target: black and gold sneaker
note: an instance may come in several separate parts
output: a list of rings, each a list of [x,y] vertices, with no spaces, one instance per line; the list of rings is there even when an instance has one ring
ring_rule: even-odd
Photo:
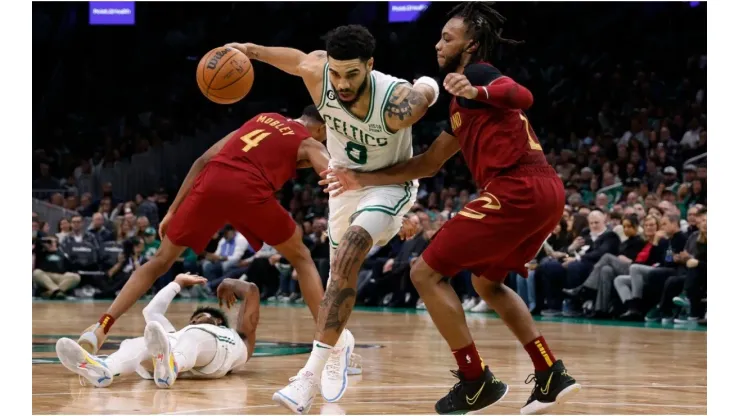
[[[525,382],[528,384],[534,381],[535,385],[530,396],[525,405],[521,410],[521,414],[525,415],[549,413],[552,407],[567,401],[575,394],[581,390],[581,385],[576,382],[576,380],[569,375],[561,360],[557,360],[548,370],[542,371],[537,371],[529,376]]]
[[[480,410],[494,404],[503,398],[508,393],[508,385],[495,378],[487,366],[486,366],[482,375],[477,380],[465,380],[464,376],[459,371],[451,370],[454,376],[459,379],[447,395],[442,398],[436,403],[435,408],[438,414],[465,414],[469,412]]]

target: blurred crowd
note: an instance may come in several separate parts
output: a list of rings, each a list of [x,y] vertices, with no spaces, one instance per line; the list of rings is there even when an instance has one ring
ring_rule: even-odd
[[[532,91],[536,101],[528,115],[549,160],[562,179],[568,197],[561,223],[528,266],[528,276],[511,275],[507,282],[521,296],[533,314],[657,321],[667,324],[706,322],[707,121],[706,116],[706,4],[693,9],[688,3],[602,4],[502,3],[499,10],[508,17],[507,36],[528,40],[517,48],[499,51],[495,65]],[[34,78],[34,95],[34,170],[34,216],[34,295],[45,298],[113,297],[133,271],[147,260],[158,247],[157,227],[187,169],[162,169],[140,181],[114,182],[101,172],[155,152],[164,160],[163,148],[176,149],[188,135],[218,127],[232,128],[260,111],[277,111],[291,115],[306,103],[300,82],[263,66],[256,67],[259,79],[248,100],[225,109],[202,98],[191,79],[200,52],[231,40],[295,46],[308,51],[320,47],[319,35],[335,25],[307,4],[217,4],[210,13],[184,7],[163,27],[150,19],[162,5],[143,3],[129,37],[149,39],[146,43],[130,40],[114,52],[105,48],[92,60],[84,48],[123,39],[122,33],[95,29],[62,17],[69,13],[81,20],[85,10],[59,4],[33,13],[46,29],[34,37],[34,44],[52,52],[58,68]],[[436,176],[422,180],[411,219],[421,227],[416,238],[373,248],[360,274],[357,303],[362,305],[422,308],[408,272],[435,232],[479,193],[461,154],[456,156]],[[181,296],[209,298],[222,277],[239,277],[259,283],[265,300],[300,303],[301,295],[291,267],[268,245],[255,254],[242,236],[228,226],[215,236],[203,254],[190,251],[152,289],[156,292],[182,270],[206,275],[210,284]],[[434,74],[433,60],[422,58],[431,50],[448,7],[435,2],[417,23],[395,26],[383,22],[379,5],[356,3],[336,8],[350,23],[365,23],[378,38],[377,68],[410,79],[419,74]],[[324,281],[328,277],[327,200],[312,172],[303,171],[277,195],[301,228]],[[238,33],[231,24],[250,13],[256,7],[263,13],[294,13],[313,16],[310,25],[263,32],[249,27]],[[445,96],[414,129],[415,154],[425,151],[447,121]],[[470,313],[490,311],[473,290],[469,273],[448,277]],[[144,76],[151,58],[166,63],[171,74],[166,83]],[[116,59],[127,59],[136,77],[121,78],[121,84],[99,82],[115,76]],[[429,43],[429,51],[411,51],[402,46],[411,42]],[[556,19],[561,23],[556,34],[541,29]],[[47,82],[36,88],[37,78]]]

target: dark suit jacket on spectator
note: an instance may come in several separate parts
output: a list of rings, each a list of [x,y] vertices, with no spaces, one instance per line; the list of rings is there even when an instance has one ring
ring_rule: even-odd
[[[677,232],[670,240],[665,240],[668,242],[663,245],[664,249],[662,257],[660,260],[660,267],[676,268],[680,266],[673,261],[673,255],[678,254],[683,251],[686,246],[687,238],[685,234],[681,232]]]
[[[621,241],[618,235],[612,231],[607,230],[594,241],[592,241],[590,235],[586,239],[586,245],[589,245],[589,248],[585,254],[581,256],[580,260],[583,262],[588,262],[594,264],[599,261],[599,260],[603,255],[608,253],[616,255],[619,251]]]

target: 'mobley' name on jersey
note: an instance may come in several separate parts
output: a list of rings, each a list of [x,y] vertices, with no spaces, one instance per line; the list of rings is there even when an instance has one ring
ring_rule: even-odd
[[[349,139],[360,144],[373,147],[382,147],[388,145],[388,138],[384,137],[374,137],[364,132],[359,128],[353,125],[349,124],[345,121],[327,114],[323,114],[327,127],[336,132],[342,134]]]
[[[263,115],[257,117],[256,121],[270,126],[276,129],[285,136],[286,135],[294,135],[295,133],[291,127],[285,125],[281,122],[270,117]]]

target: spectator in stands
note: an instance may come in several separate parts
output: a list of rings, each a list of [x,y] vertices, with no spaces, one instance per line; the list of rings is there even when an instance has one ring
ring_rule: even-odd
[[[100,291],[95,298],[114,298],[134,271],[140,267],[146,260],[143,255],[144,247],[144,243],[142,239],[138,237],[131,237],[123,241],[122,248],[122,252],[118,255],[117,262],[109,269],[105,271],[108,280],[99,281],[99,287]]]
[[[700,321],[702,315],[706,313],[705,303],[700,300],[706,296],[707,276],[707,213],[706,209],[702,209],[697,215],[698,230],[690,236],[687,242],[687,250],[691,257],[686,261],[687,275],[685,280],[684,293],[674,298],[673,303],[680,307],[689,308],[689,314],[687,322]],[[676,323],[682,323],[680,320]]]
[[[58,179],[52,177],[50,170],[50,165],[46,163],[39,163],[39,173],[38,178],[34,180],[32,185],[34,189],[55,190],[60,188],[60,184]]]
[[[645,310],[656,304],[660,298],[665,281],[671,276],[676,274],[676,268],[680,265],[674,261],[682,259],[679,255],[686,243],[686,236],[680,232],[679,217],[676,213],[670,213],[660,219],[660,230],[656,235],[654,245],[658,246],[659,256],[656,262],[649,265],[631,265],[629,273],[629,283],[622,277],[620,283],[615,283],[619,290],[620,285],[627,285],[631,287],[630,296],[625,296],[627,291],[623,289],[619,293],[624,303],[628,302],[629,310],[619,318],[627,320],[641,320]],[[652,321],[660,320],[659,310],[655,308],[648,313],[646,318]],[[664,237],[666,241],[661,241]]]
[[[143,236],[144,246],[144,256],[147,261],[151,259],[159,248],[161,243],[157,238],[157,233],[156,229],[152,227],[148,227],[144,232],[144,238]]]
[[[159,226],[159,210],[156,202],[158,197],[157,193],[154,189],[148,193],[147,198],[142,201],[137,210],[137,214],[139,217],[143,216],[147,218],[152,226],[156,228]]]
[[[87,217],[92,215],[94,211],[92,202],[92,195],[89,193],[83,193],[80,198],[80,203],[77,209],[81,216]]]
[[[60,193],[53,193],[50,198],[50,201],[52,205],[59,207],[64,207],[65,203],[65,199],[63,195]]]
[[[697,222],[697,214],[699,213],[699,209],[695,206],[693,206],[687,210],[687,229],[682,231],[689,235],[699,230]]]
[[[704,232],[700,231],[693,232],[687,239],[683,250],[679,253],[674,252],[673,259],[675,266],[672,273],[663,281],[660,300],[658,306],[658,310],[663,324],[674,323],[674,318],[684,322],[675,322],[678,323],[685,323],[685,318],[676,318],[673,312],[674,297],[679,297],[685,285],[685,281],[690,270],[687,263],[693,259],[701,257],[706,265],[706,228],[704,228]],[[657,271],[653,271],[647,277],[646,288],[650,288],[651,284],[659,285],[664,276]],[[699,264],[692,261],[693,269]],[[676,234],[683,234],[678,230]],[[697,242],[700,238],[704,242]],[[653,316],[647,318],[652,320]]]
[[[648,209],[648,214],[649,216],[653,216],[660,219],[661,218],[663,217],[663,210],[656,206],[654,206]]]
[[[263,300],[275,294],[279,285],[279,271],[275,266],[281,261],[282,257],[275,248],[267,244],[263,244],[263,247],[257,252],[245,259],[241,259],[232,267],[223,273],[223,275],[208,282],[207,286],[209,289],[210,293],[215,293],[218,286],[224,279],[228,278],[239,279],[242,275],[246,275],[247,280],[257,285],[260,289],[260,293]],[[234,231],[226,231],[230,233]]]
[[[547,308],[553,307],[557,300],[562,298],[562,288],[574,288],[582,284],[591,272],[596,262],[606,253],[617,254],[620,243],[619,237],[613,232],[608,230],[606,226],[606,217],[602,211],[592,211],[588,217],[589,233],[585,236],[578,236],[568,248],[568,256],[563,260],[562,264],[554,262],[549,262],[541,269],[542,273],[543,287],[547,295],[551,300]],[[563,313],[576,317],[580,312],[567,307]],[[551,309],[543,312],[543,314],[558,315],[557,309]]]
[[[95,236],[98,241],[98,245],[114,239],[114,235],[112,231],[111,231],[105,227],[105,220],[104,216],[99,211],[92,215],[92,219],[88,231]]]
[[[36,250],[35,265],[33,272],[33,281],[41,292],[42,297],[48,299],[65,299],[68,292],[78,286],[81,279],[79,275],[68,270],[69,265],[65,255],[58,248],[58,241],[56,237],[52,236],[45,236],[38,240],[35,246]]]
[[[141,238],[144,238],[145,234],[145,232],[151,225],[148,218],[145,216],[140,216],[136,218],[135,229],[135,235]]]
[[[638,235],[639,221],[635,214],[624,218],[622,225],[623,231],[627,239],[621,243],[617,254],[605,253],[596,263],[592,271],[584,283],[574,288],[562,290],[567,296],[577,298],[581,301],[591,301],[590,305],[584,302],[584,312],[591,317],[605,317],[609,315],[610,303],[614,279],[618,276],[629,273],[629,267],[636,259],[638,255],[645,249],[646,245],[642,237]],[[655,233],[657,227],[653,227],[646,232],[647,236]]]
[[[79,215],[75,215],[71,217],[72,232],[65,239],[61,247],[70,262],[69,270],[77,272],[84,271],[98,271],[98,258],[99,244],[97,238],[92,234],[84,230],[83,218]]]
[[[642,224],[647,214],[645,207],[641,204],[637,203],[638,204],[634,204],[631,208],[635,211],[634,212]]]
[[[669,191],[675,193],[678,191],[680,184],[677,178],[677,171],[675,167],[671,166],[668,166],[663,169],[663,180],[656,189],[656,193],[659,195],[663,195],[663,191]]]
[[[65,199],[64,208],[71,211],[75,211],[77,210],[79,206],[78,197],[75,195],[70,195]]]
[[[248,241],[229,224],[224,227],[223,237],[219,241],[215,253],[209,253],[206,257],[206,261],[203,265],[204,276],[211,282],[221,277],[232,268],[237,267],[240,260],[249,247]],[[146,219],[146,217],[139,217],[142,218]]]
[[[69,235],[72,229],[70,221],[66,218],[62,218],[58,223],[57,228],[57,232],[56,234],[59,244],[63,243],[64,239]]]

